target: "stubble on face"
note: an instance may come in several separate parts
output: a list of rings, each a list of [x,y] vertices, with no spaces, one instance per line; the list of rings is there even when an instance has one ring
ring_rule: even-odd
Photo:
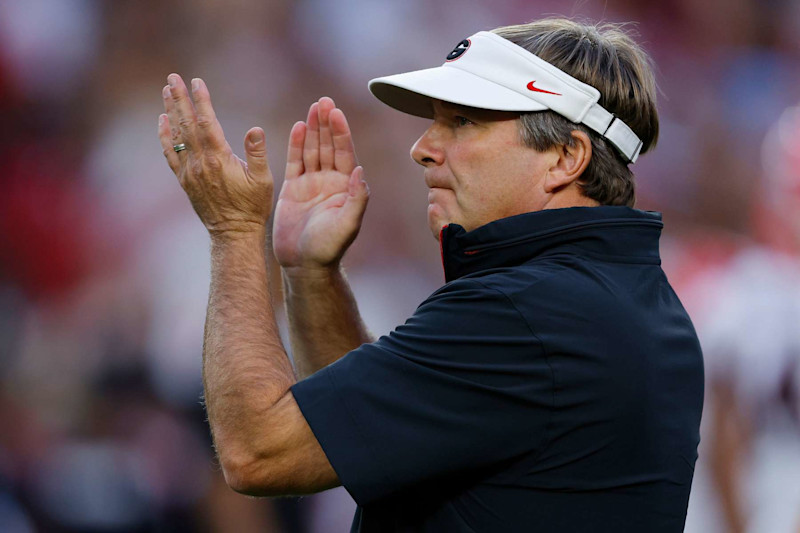
[[[495,220],[537,209],[535,179],[547,161],[541,160],[543,155],[524,145],[520,135],[518,113],[477,109],[439,102],[434,102],[435,121],[412,149],[412,157],[425,167],[425,181],[428,188],[428,221],[432,234],[438,239],[443,226],[452,223],[459,224],[469,231]]]

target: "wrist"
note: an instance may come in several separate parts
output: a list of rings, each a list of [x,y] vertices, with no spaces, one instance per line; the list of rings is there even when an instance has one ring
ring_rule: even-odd
[[[309,265],[285,267],[281,267],[282,276],[285,282],[290,283],[298,283],[320,281],[327,281],[337,276],[341,276],[342,270],[340,263],[337,262],[330,265]]]
[[[267,230],[265,225],[256,223],[251,223],[245,224],[239,223],[234,225],[218,225],[212,228],[208,228],[209,235],[213,243],[223,243],[239,241],[250,241],[254,240],[265,241],[267,234]]]
[[[287,301],[298,299],[304,300],[309,299],[313,300],[326,293],[334,287],[338,287],[346,283],[344,273],[340,265],[336,264],[329,267],[293,267],[281,269],[284,291]]]
[[[267,245],[266,231],[260,231],[254,229],[251,231],[221,231],[209,232],[210,238],[212,260],[216,257],[223,257],[218,254],[232,254],[239,256],[243,254],[250,255],[256,254],[264,259]]]

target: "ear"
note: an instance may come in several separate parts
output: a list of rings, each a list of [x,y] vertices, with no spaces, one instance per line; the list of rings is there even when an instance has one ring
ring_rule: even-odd
[[[573,130],[571,134],[573,141],[573,146],[564,145],[557,147],[559,157],[554,164],[548,171],[544,186],[547,193],[554,193],[578,181],[590,162],[592,154],[592,147],[590,138],[585,132],[578,130]]]

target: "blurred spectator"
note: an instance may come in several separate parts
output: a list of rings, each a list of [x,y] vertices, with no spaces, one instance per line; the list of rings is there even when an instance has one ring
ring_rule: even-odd
[[[710,503],[718,505],[719,531],[795,533],[800,529],[800,486],[796,481],[800,475],[800,297],[800,106],[785,111],[766,136],[762,147],[764,176],[752,201],[753,241],[742,245],[726,262],[709,270],[694,282],[694,287],[701,287],[706,298],[696,323],[705,352],[710,407],[705,414],[704,447],[709,488],[717,495]]]

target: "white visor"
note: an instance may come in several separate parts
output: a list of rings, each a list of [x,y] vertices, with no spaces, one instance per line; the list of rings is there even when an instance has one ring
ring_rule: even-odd
[[[525,112],[551,110],[576,123],[583,124],[602,136],[618,149],[627,162],[635,162],[642,147],[642,141],[626,124],[598,104],[600,91],[576,79],[521,47],[493,33],[481,31],[459,43],[442,66],[373,79],[369,83],[369,90],[382,102],[405,113],[426,118],[433,118],[432,99],[483,109]]]

